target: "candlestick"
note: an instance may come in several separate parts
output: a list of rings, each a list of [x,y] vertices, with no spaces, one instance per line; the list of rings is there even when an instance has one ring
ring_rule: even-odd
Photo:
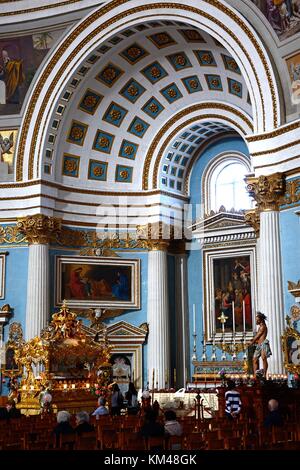
[[[195,304],[193,304],[193,331],[195,335],[196,333],[196,311]]]
[[[152,390],[154,390],[154,385],[155,381],[154,383],[155,377],[155,372],[153,367],[152,374]]]
[[[174,389],[176,385],[176,367],[174,370]]]
[[[215,333],[213,333],[212,338],[213,338],[212,345],[212,350],[211,361],[215,361],[216,359],[216,353],[215,338]]]
[[[194,331],[193,336],[193,340],[194,338],[193,345],[193,350],[192,361],[197,361],[197,347],[196,343],[197,335]]]
[[[246,330],[245,315],[245,302],[244,299],[242,304],[243,308],[243,331],[245,335]]]
[[[205,336],[203,333],[203,348],[202,361],[206,361],[207,360],[206,349],[206,345]]]
[[[233,333],[235,337],[235,310],[234,301],[232,301],[232,321]]]

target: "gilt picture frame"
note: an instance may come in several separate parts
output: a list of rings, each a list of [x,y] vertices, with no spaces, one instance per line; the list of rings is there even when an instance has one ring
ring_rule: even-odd
[[[140,259],[127,259],[102,257],[68,256],[56,256],[55,271],[56,286],[55,293],[55,305],[60,307],[65,299],[69,307],[80,308],[93,308],[97,307],[104,308],[140,309]]]
[[[256,261],[256,250],[255,246],[250,246],[245,248],[231,248],[220,250],[205,250],[203,261],[204,277],[203,281],[204,297],[204,328],[206,341],[211,341],[214,334],[216,340],[221,340],[224,335],[224,341],[231,341],[233,336],[233,330],[237,338],[243,339],[244,329],[247,338],[252,338],[255,327],[255,321],[257,290]],[[223,312],[227,319],[223,330],[220,318]]]

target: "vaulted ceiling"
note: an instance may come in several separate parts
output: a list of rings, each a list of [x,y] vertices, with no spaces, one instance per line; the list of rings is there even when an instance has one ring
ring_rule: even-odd
[[[229,104],[243,112],[251,120],[251,103],[245,82],[237,64],[224,47],[210,36],[185,24],[168,21],[158,21],[142,24],[124,31],[101,45],[84,63],[80,64],[59,99],[48,135],[44,153],[44,177],[61,181],[64,185],[85,188],[96,188],[100,190],[133,191],[142,189],[144,160],[150,145],[157,134],[168,122],[182,110],[187,110],[197,103],[217,103]],[[166,148],[158,170],[159,186],[178,193],[183,191],[186,168],[206,140],[232,129],[225,123],[212,121],[190,123],[174,137]]]

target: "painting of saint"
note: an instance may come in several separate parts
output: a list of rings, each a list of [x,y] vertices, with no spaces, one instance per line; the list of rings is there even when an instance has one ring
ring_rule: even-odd
[[[0,181],[5,181],[9,180],[9,175],[13,175],[14,167],[14,157],[15,149],[17,138],[17,132],[19,131],[13,129],[9,130],[4,129],[0,129]],[[1,99],[1,79],[0,81],[0,101]]]
[[[27,36],[11,38],[0,38],[0,113],[5,114],[15,114],[20,112],[23,103],[30,84],[35,75],[36,71],[47,54],[53,43],[62,33],[62,31],[52,31]]]
[[[80,305],[101,306],[105,307],[109,306],[136,307],[139,303],[139,260],[121,260],[117,261],[114,259],[97,260],[93,259],[91,263],[87,262],[82,258],[82,262],[77,262],[73,263],[70,256],[71,262],[63,263],[59,263],[58,285],[59,297],[58,304],[65,298],[70,305]]]
[[[299,104],[300,102],[300,52],[298,52],[298,53],[294,55],[287,59],[286,58],[286,62],[288,69],[291,82],[292,94],[292,100],[293,104]]]
[[[259,9],[263,13],[278,36],[282,40],[286,39],[300,32],[300,0],[251,0]]]
[[[225,332],[232,332],[234,328],[236,332],[242,332],[245,326],[245,331],[252,331],[252,314],[251,291],[251,281],[250,256],[242,256],[242,257],[214,259],[213,264],[214,294],[214,302],[216,329],[217,334],[222,332],[222,325],[219,319],[223,312],[227,319],[225,325]]]

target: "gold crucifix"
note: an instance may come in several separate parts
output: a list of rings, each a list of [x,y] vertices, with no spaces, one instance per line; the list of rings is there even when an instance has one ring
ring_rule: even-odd
[[[222,324],[222,332],[224,335],[225,328],[225,324],[228,319],[228,317],[224,315],[224,314],[223,310],[222,313],[218,318],[218,319]]]

